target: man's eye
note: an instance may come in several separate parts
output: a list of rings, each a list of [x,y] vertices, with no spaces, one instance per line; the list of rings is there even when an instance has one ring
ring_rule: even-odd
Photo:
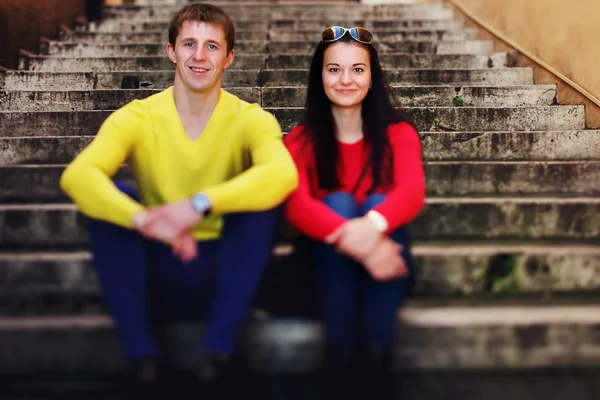
[[[208,47],[209,49],[213,50],[217,49],[217,46],[213,44],[209,44]]]
[[[189,47],[193,47],[194,45],[193,43],[189,42],[187,43],[185,43],[184,46]]]

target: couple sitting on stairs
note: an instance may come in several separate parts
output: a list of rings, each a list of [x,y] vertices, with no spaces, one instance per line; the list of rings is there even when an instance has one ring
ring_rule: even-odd
[[[391,395],[389,375],[397,309],[405,301],[412,264],[409,239],[404,226],[416,217],[424,205],[425,184],[419,136],[406,115],[395,104],[381,67],[371,32],[363,28],[330,27],[324,30],[311,64],[304,119],[284,137],[277,119],[258,105],[245,102],[221,88],[222,74],[234,62],[234,26],[228,15],[215,5],[193,4],[182,8],[171,20],[166,54],[176,66],[173,86],[146,99],[132,101],[109,116],[93,140],[66,168],[60,185],[89,219],[90,247],[99,282],[119,336],[123,355],[132,367],[134,384],[153,393],[162,377],[168,375],[153,327],[187,321],[204,321],[205,330],[198,344],[195,367],[186,372],[193,387],[206,394],[223,387],[238,337],[273,249],[277,213],[282,209],[288,222],[313,243],[318,294],[325,335],[326,380],[331,398],[381,398]],[[124,163],[128,165],[138,188],[111,179]],[[351,383],[355,382],[366,392],[357,392]]]

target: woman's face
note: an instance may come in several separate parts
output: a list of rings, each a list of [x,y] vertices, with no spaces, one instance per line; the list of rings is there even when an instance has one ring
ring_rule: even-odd
[[[345,108],[360,105],[366,96],[369,90],[371,82],[371,69],[369,51],[363,46],[352,43],[341,42],[331,45],[325,50],[322,74],[323,85],[326,94],[330,101],[336,106]]]

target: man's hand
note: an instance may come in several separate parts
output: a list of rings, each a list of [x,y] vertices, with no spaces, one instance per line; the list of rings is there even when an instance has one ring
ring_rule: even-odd
[[[190,231],[185,231],[184,233],[178,236],[172,244],[173,254],[179,257],[182,261],[187,262],[191,261],[197,258],[197,249],[198,247],[197,242]]]
[[[171,244],[181,235],[186,231],[190,230],[203,220],[203,215],[195,211],[192,207],[188,198],[177,202],[151,208],[147,212],[141,227],[141,232],[155,239]]]
[[[390,280],[407,275],[408,271],[404,260],[400,254],[402,246],[398,244],[388,237],[384,237],[376,243],[375,247],[371,253],[366,257],[361,260],[365,268],[375,280],[382,281]]]
[[[191,232],[191,228],[200,222],[203,216],[192,209],[188,200],[182,201],[152,208],[139,213],[134,216],[134,228],[146,237],[166,243],[173,247],[173,253],[177,255],[184,261],[191,261],[197,257],[197,243]]]
[[[347,221],[325,239],[325,242],[336,246],[339,251],[357,260],[361,260],[368,256],[374,249],[376,244],[382,237],[381,233],[377,230],[373,222],[366,217],[358,217]]]

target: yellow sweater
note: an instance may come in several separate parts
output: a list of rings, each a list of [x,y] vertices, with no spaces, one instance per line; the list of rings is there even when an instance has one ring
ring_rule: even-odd
[[[103,124],[94,140],[73,160],[61,177],[61,187],[73,200],[85,215],[126,227],[132,227],[132,216],[146,206],[155,206],[184,199],[199,191],[204,191],[212,202],[212,213],[194,229],[194,236],[200,240],[219,238],[223,220],[219,214],[270,209],[280,204],[297,185],[297,172],[292,159],[282,142],[281,129],[275,117],[256,104],[250,104],[223,90],[217,105],[204,131],[196,141],[189,139],[178,116],[171,87],[146,99],[133,101],[111,114]],[[111,179],[123,163],[128,163],[130,170],[139,186],[142,205],[137,203],[118,190]]]

